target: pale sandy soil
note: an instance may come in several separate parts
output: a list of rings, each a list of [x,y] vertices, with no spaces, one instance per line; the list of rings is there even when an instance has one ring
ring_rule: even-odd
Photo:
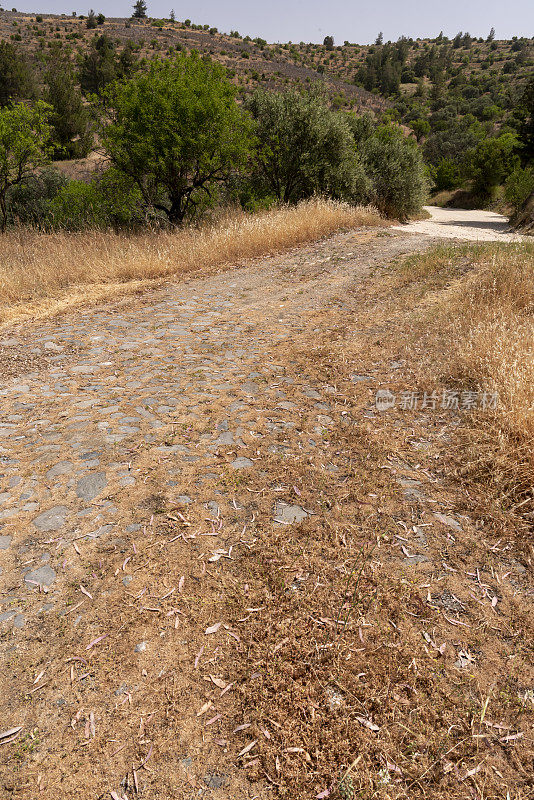
[[[394,226],[394,230],[401,230],[406,232],[467,241],[477,241],[518,242],[527,238],[513,232],[505,216],[490,211],[480,210],[450,209],[431,206],[426,206],[425,210],[432,215],[430,219],[420,220],[404,225]]]

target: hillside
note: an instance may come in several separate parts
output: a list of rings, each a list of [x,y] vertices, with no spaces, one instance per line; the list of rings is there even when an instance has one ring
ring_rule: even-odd
[[[283,45],[269,45],[261,39],[254,41],[216,32],[215,29],[199,30],[166,20],[132,20],[124,18],[109,18],[95,29],[87,29],[86,19],[54,15],[37,15],[3,11],[0,14],[0,40],[17,41],[36,66],[44,63],[47,49],[51,48],[52,42],[58,42],[76,58],[86,53],[95,35],[105,34],[113,39],[120,51],[129,42],[133,44],[135,56],[140,59],[167,57],[180,50],[196,50],[223,64],[234,82],[246,91],[260,85],[273,91],[299,86],[309,86],[319,80],[325,83],[329,95],[344,106],[381,113],[391,105],[386,99],[371,93],[344,78],[340,78],[332,72],[322,76],[317,72],[312,59],[307,62],[304,52],[296,54],[293,48]]]
[[[95,35],[105,34],[113,39],[119,50],[131,43],[137,58],[169,57],[174,51],[194,49],[224,64],[231,78],[246,92],[258,85],[273,90],[324,83],[335,107],[380,113],[387,111],[394,117],[413,126],[419,138],[428,132],[421,120],[452,105],[457,114],[469,113],[482,122],[501,121],[510,113],[533,67],[533,39],[515,39],[508,41],[484,40],[461,34],[451,41],[441,35],[435,39],[412,39],[401,37],[398,42],[363,46],[347,42],[337,46],[326,39],[326,44],[299,43],[270,44],[260,38],[241,37],[236,30],[227,35],[209,27],[169,20],[110,18],[90,30],[85,18],[0,11],[0,39],[17,42],[37,65],[44,63],[46,52],[55,41],[77,58],[86,54]]]

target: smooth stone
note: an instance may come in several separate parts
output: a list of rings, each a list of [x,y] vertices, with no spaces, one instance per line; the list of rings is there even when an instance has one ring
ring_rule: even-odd
[[[90,502],[98,496],[107,485],[106,473],[100,472],[98,473],[91,473],[86,475],[79,480],[77,485],[76,492],[77,496],[86,501]]]
[[[239,457],[232,462],[230,466],[234,469],[244,469],[253,466],[253,462],[249,459],[245,457]]]
[[[12,620],[15,628],[21,629],[24,625],[25,619],[19,608],[11,610],[7,611],[0,614],[0,622]]]
[[[278,501],[275,506],[275,515],[274,522],[281,524],[291,524],[298,523],[305,519],[308,515],[306,511],[297,505],[289,505]]]
[[[72,471],[73,467],[72,463],[68,461],[61,461],[46,472],[46,478],[50,479],[59,476],[68,474]]]
[[[143,652],[147,649],[147,642],[143,641],[139,643],[134,647],[134,652],[138,653]]]
[[[28,573],[24,577],[24,581],[32,588],[37,588],[33,583],[46,586],[51,586],[56,577],[56,573],[50,566],[46,565]]]
[[[232,432],[228,431],[226,432],[222,432],[219,436],[215,442],[215,445],[229,445],[233,443],[234,438]]]
[[[65,523],[65,518],[68,513],[68,509],[63,506],[55,506],[41,514],[33,520],[33,524],[40,530],[44,532],[55,531],[62,527]]]
[[[0,550],[6,550],[8,549],[10,545],[12,540],[12,536],[8,535],[3,535],[1,536],[0,537]]]

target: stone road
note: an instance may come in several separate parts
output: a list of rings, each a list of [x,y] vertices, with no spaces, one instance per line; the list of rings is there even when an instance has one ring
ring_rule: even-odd
[[[81,563],[105,544],[119,552],[152,523],[158,504],[210,518],[214,526],[231,508],[237,532],[245,526],[228,488],[263,468],[261,453],[299,456],[321,452],[326,470],[335,469],[324,434],[341,419],[329,401],[329,387],[313,385],[305,374],[289,378],[288,347],[306,333],[314,316],[331,307],[370,270],[408,252],[428,248],[432,239],[385,230],[344,233],[287,256],[263,260],[258,264],[169,285],[136,298],[84,310],[65,317],[11,329],[0,334],[2,362],[21,353],[32,356],[32,371],[8,377],[0,390],[0,658],[25,658],[29,664],[35,643],[40,642],[36,664],[46,655],[52,662],[60,640],[41,638],[49,619],[60,618],[69,632],[79,630],[87,650],[101,633],[91,616],[90,592]],[[272,504],[272,526],[300,523],[313,510],[278,500]],[[6,705],[6,728],[32,713],[14,695]],[[139,574],[129,551],[118,576],[126,592]],[[68,727],[73,711],[61,718],[64,699],[60,695],[47,724]],[[147,642],[139,636],[127,650],[141,660],[146,656]],[[64,597],[74,586],[82,608],[71,614]],[[217,790],[217,779],[205,779],[200,790]],[[250,796],[248,788],[233,788],[233,797]],[[93,717],[87,716],[86,735],[90,741]],[[219,546],[210,560],[215,561],[227,552]],[[172,797],[176,788],[149,797]]]

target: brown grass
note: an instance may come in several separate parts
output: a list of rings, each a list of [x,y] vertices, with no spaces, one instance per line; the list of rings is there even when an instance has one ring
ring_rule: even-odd
[[[529,244],[470,246],[459,248],[444,247],[407,259],[394,276],[394,284],[418,300],[424,310],[425,341],[431,343],[422,371],[422,380],[457,386],[498,395],[498,405],[494,411],[466,415],[460,434],[463,440],[462,457],[464,461],[461,474],[483,480],[500,506],[513,511],[531,523],[534,516],[534,454],[531,447],[534,436],[534,246]],[[433,329],[429,338],[429,320]]]
[[[22,229],[0,237],[0,323],[31,317],[39,317],[116,294],[139,291],[150,281],[160,280],[200,270],[227,267],[237,262],[278,252],[330,235],[341,229],[386,224],[375,210],[322,199],[314,199],[292,207],[283,207],[252,215],[236,212],[216,223],[199,228],[189,228],[175,232],[151,232],[140,235],[125,235],[108,232],[58,233],[45,234]]]

